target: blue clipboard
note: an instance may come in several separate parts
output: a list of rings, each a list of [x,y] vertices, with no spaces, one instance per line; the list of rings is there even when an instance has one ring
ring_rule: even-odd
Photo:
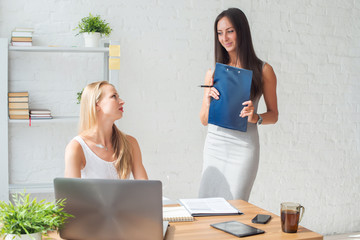
[[[250,99],[250,92],[253,72],[250,70],[238,68],[216,62],[214,77],[214,87],[220,92],[219,100],[213,99],[211,101],[209,111],[208,123],[229,129],[238,130],[243,132],[247,132],[247,125],[248,117],[242,118],[239,115],[243,107],[242,103]]]

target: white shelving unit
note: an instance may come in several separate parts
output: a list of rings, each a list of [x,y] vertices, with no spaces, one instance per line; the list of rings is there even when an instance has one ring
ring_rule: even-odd
[[[31,120],[31,125],[35,125],[51,123],[64,122],[77,122],[79,118],[78,116],[56,116],[51,119],[39,119]],[[23,119],[25,120],[19,119],[9,119],[8,122],[12,124],[22,124],[29,125],[29,120]]]
[[[0,164],[0,200],[8,200],[9,192],[9,179],[8,144],[8,95],[7,97],[8,91],[8,40],[5,38],[0,38],[0,130],[0,151],[1,155]]]
[[[22,47],[14,46],[10,46],[8,47],[9,51],[18,51],[37,52],[82,52],[86,53],[95,52],[102,52],[107,53],[109,52],[108,48],[94,48],[74,47],[58,47],[42,46]]]
[[[52,191],[52,183],[26,184],[9,184],[9,163],[12,159],[9,159],[9,124],[13,125],[14,124],[29,125],[29,120],[10,120],[8,116],[8,91],[9,81],[11,81],[8,76],[8,56],[10,51],[32,52],[57,53],[80,53],[84,54],[93,53],[103,53],[104,62],[103,67],[103,78],[109,81],[112,76],[109,73],[109,48],[93,48],[71,47],[42,47],[38,46],[28,47],[17,47],[9,46],[8,39],[6,38],[0,38],[0,114],[0,151],[2,157],[0,161],[0,200],[4,200],[7,201],[9,197],[9,193],[19,192],[26,188],[27,192],[48,192]],[[60,116],[56,116],[52,119],[46,120],[31,120],[31,126],[37,126],[45,124],[50,124],[68,122],[76,122],[79,118],[76,116],[64,117]]]
[[[8,46],[8,51],[12,51],[31,52],[50,52],[48,53],[55,52],[59,52],[80,53],[104,53],[104,79],[109,80],[109,73],[108,69],[109,59],[109,49],[107,48],[95,48],[75,47],[44,47],[40,46],[26,47],[20,47]]]

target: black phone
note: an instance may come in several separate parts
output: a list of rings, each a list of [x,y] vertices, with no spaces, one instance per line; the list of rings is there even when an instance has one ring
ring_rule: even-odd
[[[229,233],[238,237],[242,237],[251,236],[253,235],[265,233],[265,231],[253,227],[242,223],[237,221],[227,221],[229,222],[224,222],[212,224],[209,226],[211,226],[218,229],[223,231]]]
[[[257,215],[252,219],[252,223],[256,223],[265,224],[270,221],[271,217],[270,215],[259,214]]]

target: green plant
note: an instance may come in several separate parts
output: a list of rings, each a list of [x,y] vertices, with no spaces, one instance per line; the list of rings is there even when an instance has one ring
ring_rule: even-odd
[[[77,104],[80,104],[81,100],[81,97],[84,89],[83,89],[79,92],[77,92]]]
[[[0,236],[11,234],[17,235],[24,234],[30,234],[40,232],[45,233],[50,230],[57,230],[63,225],[66,219],[73,216],[63,211],[63,208],[65,204],[65,199],[52,202],[45,202],[45,200],[37,201],[35,197],[32,201],[29,197],[30,194],[23,193],[13,194],[12,197],[14,204],[9,201],[9,203],[0,200],[0,226],[1,224]]]
[[[93,16],[90,12],[88,17],[86,17],[82,18],[78,25],[74,30],[79,30],[79,33],[75,34],[78,35],[85,32],[91,33],[89,32],[98,32],[102,35],[109,36],[112,30],[109,25],[109,23],[106,23],[105,20],[102,20],[99,15]]]

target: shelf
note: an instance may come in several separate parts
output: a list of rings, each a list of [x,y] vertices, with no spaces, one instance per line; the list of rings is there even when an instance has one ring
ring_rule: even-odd
[[[31,184],[9,184],[9,192],[10,194],[15,193],[20,193],[24,192],[25,189],[26,191],[26,193],[49,193],[54,192],[54,188],[52,183],[35,183]]]
[[[32,119],[31,124],[34,128],[29,127],[29,120],[9,119],[8,110],[8,105],[7,101],[0,101],[0,127],[0,150],[2,161],[0,161],[0,200],[8,201],[9,197],[9,193],[23,192],[24,188],[28,192],[49,193],[53,192],[53,186],[49,178],[45,176],[40,181],[45,183],[36,183],[26,184],[26,181],[18,184],[10,184],[9,180],[11,172],[10,165],[13,156],[9,156],[9,150],[12,150],[9,144],[9,137],[13,141],[17,141],[16,136],[18,128],[26,131],[27,137],[33,131],[47,131],[48,128],[53,128],[54,126],[74,128],[79,120],[79,116],[53,116],[53,119]],[[14,86],[9,86],[9,74],[11,70],[9,67],[9,59],[15,62],[22,58],[22,55],[31,55],[35,52],[36,58],[31,60],[36,63],[36,59],[40,57],[50,58],[51,53],[55,54],[52,58],[67,57],[68,54],[77,54],[86,56],[86,54],[93,55],[97,55],[88,57],[99,57],[103,58],[103,66],[98,69],[103,69],[103,80],[109,81],[112,79],[118,80],[119,75],[118,70],[109,70],[109,47],[92,48],[88,48],[76,46],[34,46],[28,47],[10,46],[8,38],[0,38],[0,83],[2,87],[0,87],[0,99],[8,99],[8,91]],[[57,113],[60,114],[76,115],[75,111]],[[9,131],[14,135],[9,136]],[[52,150],[47,154],[51,154]],[[40,74],[43,77],[47,76]],[[54,89],[60,92],[61,90]]]
[[[107,53],[109,52],[109,48],[100,48],[80,47],[57,47],[41,46],[23,47],[13,46],[9,46],[9,51],[14,51],[33,52],[64,52],[83,53],[87,53],[91,52],[98,53]]]
[[[32,119],[31,122],[32,126],[34,124],[50,123],[54,123],[73,122],[77,122],[79,118],[78,116],[53,116],[53,118],[51,119]],[[29,119],[9,119],[9,123],[13,124],[27,124],[29,123]]]

